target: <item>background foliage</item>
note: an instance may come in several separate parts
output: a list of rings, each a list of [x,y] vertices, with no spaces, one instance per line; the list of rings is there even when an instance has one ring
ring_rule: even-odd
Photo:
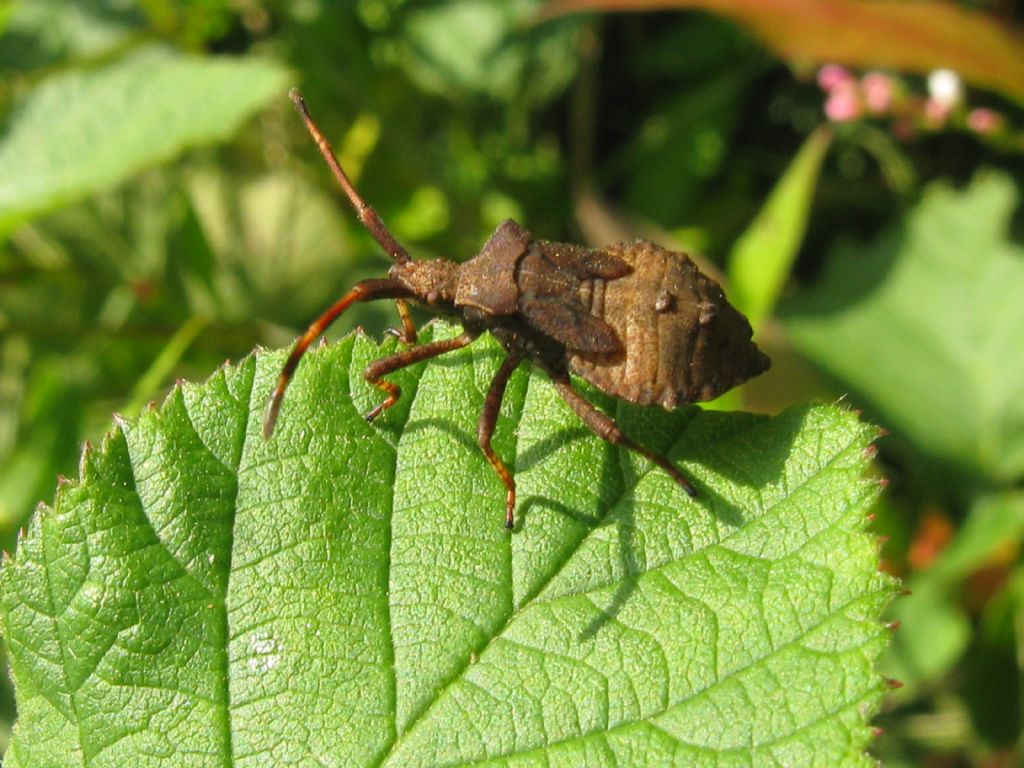
[[[1022,48],[1011,4],[821,2],[819,16],[797,3],[719,2],[472,2],[194,0],[176,3],[36,0],[0,4],[0,536],[7,550],[38,500],[52,498],[55,475],[74,475],[81,444],[106,432],[112,411],[135,415],[178,376],[201,380],[226,358],[239,359],[255,345],[280,346],[348,284],[381,271],[386,263],[341,202],[284,94],[297,83],[363,192],[416,254],[468,258],[503,217],[514,216],[541,237],[600,243],[642,235],[704,256],[726,273],[775,362],[771,372],[744,393],[746,407],[776,412],[789,403],[846,396],[892,434],[879,444],[881,469],[892,482],[875,513],[887,564],[914,592],[891,608],[902,624],[884,669],[904,682],[881,715],[876,753],[887,765],[1014,765],[1021,757],[1024,571],[1019,562],[1024,523],[1024,354],[1020,350],[1024,261],[1019,200]],[[887,66],[909,93],[924,93],[928,71],[953,66],[967,82],[969,103],[994,108],[1005,122],[998,133],[967,132],[957,119],[907,130],[884,118],[826,124],[814,71],[829,60],[857,68]],[[337,333],[359,322],[375,334],[391,322],[389,308],[361,307]]]

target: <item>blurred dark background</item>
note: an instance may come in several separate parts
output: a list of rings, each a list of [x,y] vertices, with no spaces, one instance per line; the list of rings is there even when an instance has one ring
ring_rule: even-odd
[[[259,345],[282,347],[350,284],[385,271],[388,260],[359,226],[291,107],[286,90],[296,84],[360,190],[415,256],[468,259],[503,218],[514,217],[539,237],[597,245],[642,236],[697,255],[747,314],[775,362],[769,374],[713,406],[775,411],[798,401],[844,399],[891,433],[879,443],[877,471],[890,480],[872,524],[882,537],[883,567],[902,577],[911,591],[891,607],[897,631],[883,669],[901,683],[879,716],[875,755],[889,766],[1014,766],[1021,761],[1024,580],[1019,548],[1024,531],[1024,224],[1019,203],[1024,137],[1024,51],[1016,2],[874,3],[822,0],[812,12],[790,3],[473,0],[469,2],[200,0],[159,1],[0,2],[0,546],[9,552],[37,502],[52,499],[58,475],[75,476],[82,443],[101,439],[116,412],[131,418],[179,378],[200,379]],[[357,305],[331,336],[361,325],[375,335],[396,322],[392,307]],[[13,692],[5,677],[0,687],[1,748],[14,718]]]

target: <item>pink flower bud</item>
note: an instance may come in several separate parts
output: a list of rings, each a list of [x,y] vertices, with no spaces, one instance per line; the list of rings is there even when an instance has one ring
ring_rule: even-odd
[[[970,111],[966,119],[967,127],[972,131],[981,135],[991,135],[1000,131],[1004,126],[1004,119],[1002,115],[990,109],[984,108],[977,108]]]
[[[891,77],[880,72],[869,72],[862,77],[861,84],[865,105],[868,112],[878,115],[888,112],[894,100],[895,84]]]
[[[863,104],[855,82],[851,80],[847,83],[834,88],[829,94],[824,105],[824,111],[827,118],[834,122],[848,122],[858,119],[863,113]]]
[[[833,91],[836,87],[854,82],[854,77],[848,70],[841,66],[836,64],[827,64],[822,66],[817,75],[817,81],[819,86],[826,91]]]

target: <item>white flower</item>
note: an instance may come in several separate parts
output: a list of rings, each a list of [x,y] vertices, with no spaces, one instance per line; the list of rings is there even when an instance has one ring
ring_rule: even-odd
[[[952,109],[961,103],[964,98],[964,90],[962,81],[955,71],[947,69],[938,69],[930,73],[927,81],[929,94],[932,101],[947,111]]]

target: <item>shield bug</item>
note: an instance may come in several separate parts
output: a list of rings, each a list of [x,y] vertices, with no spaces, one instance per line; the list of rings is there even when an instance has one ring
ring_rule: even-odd
[[[752,331],[747,319],[728,303],[719,284],[701,272],[688,257],[643,240],[597,249],[534,239],[526,229],[510,219],[500,225],[477,256],[462,264],[442,259],[414,260],[350,183],[328,143],[312,119],[299,91],[289,93],[306,127],[366,229],[394,261],[387,277],[360,281],[308,327],[296,343],[281,372],[265,415],[264,436],[272,435],[286,389],[305,350],[353,303],[384,299],[396,300],[403,327],[397,334],[411,346],[370,364],[363,376],[384,393],[384,399],[364,416],[371,421],[397,401],[401,390],[384,377],[407,366],[466,346],[484,332],[490,332],[506,351],[485,398],[478,424],[478,445],[506,487],[506,528],[514,526],[515,478],[490,444],[506,386],[514,370],[526,359],[544,371],[567,404],[595,435],[643,455],[663,469],[692,497],[697,492],[681,471],[664,457],[624,435],[615,421],[580,395],[568,376],[573,372],[606,393],[629,402],[672,409],[681,404],[711,399],[769,368],[770,361],[751,340]],[[412,300],[435,314],[458,318],[464,330],[459,336],[418,345],[407,302]]]

